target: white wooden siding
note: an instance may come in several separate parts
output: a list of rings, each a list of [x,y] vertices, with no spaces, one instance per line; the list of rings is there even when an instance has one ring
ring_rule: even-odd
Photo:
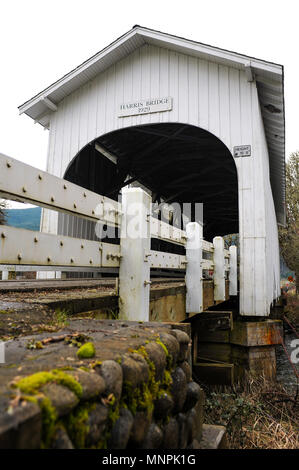
[[[252,147],[252,157],[235,159],[238,174],[239,206],[240,258],[240,314],[268,316],[271,302],[279,296],[279,264],[276,220],[269,178],[269,161],[262,119],[260,111],[256,84],[248,82],[244,72],[228,67],[154,46],[144,45],[128,56],[64,99],[59,105],[57,112],[51,113],[47,170],[56,175],[62,177],[71,161],[84,146],[97,137],[120,128],[150,123],[173,122],[188,123],[208,130],[220,139],[232,152],[235,145],[250,144]],[[173,110],[145,115],[118,118],[117,108],[120,103],[140,99],[169,96],[173,97]],[[57,218],[55,214],[44,211],[42,226],[43,230],[54,233],[57,231]]]

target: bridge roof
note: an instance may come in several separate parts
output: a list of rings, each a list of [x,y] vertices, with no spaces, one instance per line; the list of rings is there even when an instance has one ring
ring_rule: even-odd
[[[278,221],[284,224],[285,204],[285,129],[284,106],[284,73],[283,66],[278,64],[204,44],[136,25],[132,29],[74,69],[20,106],[19,110],[20,114],[24,113],[47,128],[48,122],[47,113],[56,110],[58,105],[64,98],[108,68],[115,63],[121,60],[143,45],[148,44],[166,48],[174,51],[228,66],[245,71],[249,81],[256,80],[270,159],[271,182]]]

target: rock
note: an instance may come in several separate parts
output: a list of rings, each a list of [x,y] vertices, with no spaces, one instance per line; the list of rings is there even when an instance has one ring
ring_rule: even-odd
[[[146,351],[150,360],[154,363],[156,372],[155,375],[155,379],[158,380],[162,380],[163,376],[163,373],[166,366],[166,356],[165,352],[163,348],[160,344],[153,342],[146,344],[145,349]]]
[[[123,371],[121,366],[116,362],[112,360],[105,360],[100,366],[96,366],[96,372],[100,374],[103,378],[106,384],[106,394],[108,395],[112,393],[118,401],[121,396],[123,380]]]
[[[188,411],[195,406],[200,397],[200,393],[201,389],[199,385],[195,382],[189,382],[187,385],[187,390],[186,397],[183,409],[184,413]]]
[[[180,347],[178,361],[184,361],[188,359],[189,347],[190,339],[187,333],[177,329],[173,329],[172,331],[171,329],[171,334],[175,336],[179,343]]]
[[[37,404],[26,402],[25,406],[20,405],[15,408],[12,413],[9,413],[1,407],[0,418],[0,449],[35,449],[40,448],[42,431],[42,421],[41,410]]]
[[[70,390],[62,385],[57,384],[53,383],[49,383],[42,388],[42,392],[49,398],[59,417],[68,414],[79,402],[79,400],[75,394]]]
[[[198,440],[194,439],[191,443],[187,448],[190,449],[200,449],[200,442],[199,444]]]
[[[196,436],[198,440],[200,440],[202,436],[203,425],[204,417],[204,408],[205,396],[204,391],[200,388],[199,398],[195,406],[194,407],[195,414],[196,430]]]
[[[180,365],[180,366],[184,372],[186,376],[186,380],[188,384],[192,379],[192,371],[190,366],[188,362],[187,361],[183,361]]]
[[[174,402],[171,396],[165,392],[164,393],[160,395],[158,399],[154,401],[154,415],[156,419],[162,419],[167,417],[171,412],[174,406]]]
[[[86,446],[88,447],[97,444],[100,440],[105,428],[108,416],[108,411],[107,407],[99,403],[97,403],[94,409],[93,408],[89,414],[89,417],[86,424],[89,430],[86,439]]]
[[[52,439],[51,448],[54,449],[74,449],[74,447],[67,433],[64,429],[60,428],[58,428],[55,432],[53,437]]]
[[[125,449],[128,443],[134,420],[132,414],[129,410],[125,408],[120,408],[120,416],[113,426],[110,439],[109,438],[108,448],[115,449]]]
[[[134,388],[138,386],[142,382],[147,382],[149,377],[149,370],[148,365],[143,357],[138,354],[124,354],[121,366],[123,373],[123,381],[128,383]]]
[[[175,336],[167,333],[162,333],[159,335],[162,342],[166,347],[168,351],[168,352],[172,359],[172,365],[175,365],[177,361],[179,354],[180,350],[180,346]]]
[[[171,392],[174,402],[174,413],[177,413],[181,411],[185,402],[187,390],[186,379],[186,377],[183,371],[180,367],[179,368],[178,366],[172,374],[172,378],[173,382],[171,386]]]
[[[164,432],[162,448],[165,449],[177,449],[178,447],[179,435],[179,426],[176,420],[177,419],[171,418],[164,428]]]
[[[72,376],[81,384],[82,388],[82,395],[81,400],[88,400],[104,393],[106,386],[104,379],[97,374],[93,371],[87,372],[81,369],[77,369],[73,371],[68,371],[67,373]]]
[[[152,423],[149,428],[145,438],[143,442],[142,447],[144,449],[159,449],[163,441],[163,434],[161,430],[157,424],[153,423]]]
[[[187,419],[185,414],[181,413],[180,412],[177,416],[177,420],[179,427],[179,439],[178,448],[180,449],[184,449],[187,447],[188,439],[188,432]]]
[[[150,417],[149,417],[147,412],[143,411],[140,411],[135,413],[134,419],[133,428],[132,426],[130,441],[133,445],[141,445],[141,444],[145,437],[150,425]]]
[[[196,412],[193,407],[188,413],[187,415],[187,419],[188,437],[188,444],[190,444],[193,440],[193,439],[197,438],[196,432],[197,428],[196,423]]]

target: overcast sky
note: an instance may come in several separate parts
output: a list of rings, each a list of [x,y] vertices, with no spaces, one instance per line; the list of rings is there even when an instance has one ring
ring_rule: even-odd
[[[21,104],[120,36],[137,24],[281,64],[285,66],[286,150],[286,154],[299,149],[298,120],[299,89],[298,84],[299,71],[298,48],[298,18],[299,6],[295,0],[252,0],[248,1],[240,0],[122,0],[100,1],[53,0],[49,2],[33,0],[9,0],[0,4],[0,58],[0,152],[42,169],[46,166],[48,132],[25,115],[19,116],[17,106]]]

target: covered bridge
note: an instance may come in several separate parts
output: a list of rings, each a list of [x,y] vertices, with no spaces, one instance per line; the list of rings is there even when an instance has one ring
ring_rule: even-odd
[[[137,25],[117,40],[19,107],[20,113],[24,113],[49,130],[47,171],[100,194],[116,199],[122,187],[131,184],[140,184],[150,192],[154,201],[165,201],[169,203],[203,203],[203,224],[204,238],[210,242],[215,235],[239,234],[239,292],[240,314],[250,316],[268,316],[272,302],[280,295],[279,254],[277,224],[285,224],[285,184],[283,66],[149,29]],[[71,215],[62,216],[44,209],[42,221],[42,231],[90,238],[90,225],[86,222],[71,224]]]

